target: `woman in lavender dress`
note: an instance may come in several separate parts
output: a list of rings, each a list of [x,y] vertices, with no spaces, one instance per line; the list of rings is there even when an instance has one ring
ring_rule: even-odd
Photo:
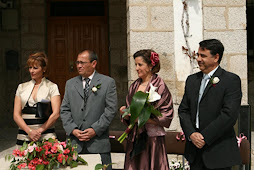
[[[162,115],[161,117],[151,117],[147,122],[143,128],[137,130],[137,123],[134,127],[128,136],[127,141],[127,153],[126,151],[124,170],[168,170],[169,166],[167,156],[165,145],[165,132],[164,127],[168,128],[170,126],[173,116],[173,103],[171,94],[163,80],[156,74],[160,70],[160,66],[159,57],[157,53],[152,50],[141,50],[137,52],[133,56],[135,60],[136,69],[139,78],[131,84],[126,100],[127,107],[130,105],[133,96],[137,91],[141,91],[145,92],[150,90],[150,83],[155,87],[158,94],[161,95],[161,99],[156,101],[153,103],[154,107],[160,111]],[[130,122],[130,115],[126,115],[122,120],[128,126]],[[123,114],[123,110],[126,106],[122,106],[120,109],[121,114]]]

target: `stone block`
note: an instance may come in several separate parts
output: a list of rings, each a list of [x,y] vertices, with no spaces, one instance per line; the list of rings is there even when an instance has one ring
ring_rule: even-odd
[[[231,57],[229,56],[228,55],[224,54],[221,61],[220,66],[225,69],[228,70],[229,70],[228,65],[228,60],[230,59],[227,59]]]
[[[37,49],[35,50],[45,49],[45,37],[43,36],[24,36],[21,40],[21,48],[29,50],[27,49]]]
[[[166,80],[162,77],[163,80],[167,86],[172,96],[173,102],[174,104],[176,100],[176,95],[177,97],[176,92],[177,94],[176,87],[176,82],[174,81],[170,81]],[[160,74],[159,75],[160,77]]]
[[[128,0],[128,4],[130,5],[141,4],[173,4],[173,0],[155,0],[157,1],[153,0]]]
[[[122,39],[119,35],[115,34],[116,35],[111,35],[110,38],[110,47],[113,49],[117,49],[121,48],[121,43]]]
[[[245,6],[243,7],[236,7],[228,8],[228,25],[229,29],[246,29],[246,8]]]
[[[111,65],[117,64],[116,65],[120,63],[121,56],[120,51],[119,49],[111,49],[110,54],[110,61]],[[111,69],[113,69],[112,67]]]
[[[180,121],[179,118],[178,113],[178,109],[179,105],[174,104],[173,108],[174,106],[174,115],[173,119],[169,128],[165,128],[166,131],[181,131]]]
[[[184,94],[185,88],[185,81],[177,81],[176,84],[176,100],[173,102],[180,105],[181,102]]]
[[[130,41],[129,46],[130,44],[130,53],[133,54],[137,51],[143,49],[152,49],[156,51],[158,53],[167,53],[171,54],[174,53],[174,47],[173,42],[174,44],[174,40],[173,36],[174,36],[173,32],[130,32],[130,38],[129,36]]]
[[[235,55],[230,57],[230,61],[229,63],[230,65],[229,70],[234,73],[238,75],[241,79],[247,79],[247,72],[248,68],[247,63],[247,55]]]
[[[175,80],[175,73],[174,64],[175,66],[174,60],[174,56],[171,56],[159,55],[160,59],[160,67],[161,65],[160,69],[159,74],[163,79],[164,80],[172,81]]]
[[[174,29],[174,17],[171,16],[175,15],[173,13],[173,7],[171,6],[156,6],[151,8],[151,24],[153,28],[158,29],[166,29],[170,31],[173,31]]]
[[[245,6],[246,2],[245,0],[203,0],[204,7],[205,6],[224,6],[228,5],[233,6]]]
[[[247,79],[243,79],[241,80],[242,90],[242,99],[241,104],[243,105],[247,105],[249,103],[248,100],[248,80]]]
[[[121,5],[123,4],[118,4],[116,5],[110,5],[109,8],[109,17],[116,17],[125,16],[126,14],[126,6],[125,4]]]
[[[21,8],[21,17],[24,18],[30,18],[28,19],[35,18],[39,18],[46,19],[44,18],[46,14],[45,13],[45,9],[44,5],[35,5],[31,4],[30,6],[30,4],[26,5],[28,4],[24,5]]]
[[[3,48],[8,48],[12,47],[12,39],[10,38],[5,37],[7,38],[5,38],[1,37],[0,43],[0,47]]]
[[[233,30],[233,31],[215,32],[204,31],[204,39],[208,39],[213,38],[221,40],[221,41],[223,44],[225,49],[225,53],[247,53],[247,43],[246,38],[247,40],[246,34],[246,30]]]
[[[109,19],[109,27],[110,33],[114,33],[112,34],[116,33],[120,33],[121,31],[121,18],[117,19]]]
[[[226,8],[224,7],[204,7],[204,17],[203,15],[204,23],[204,29],[208,30],[211,29],[226,29],[226,23],[225,12]]]
[[[145,6],[130,6],[129,9],[129,15],[130,29],[145,29],[147,28],[148,20],[148,16],[147,7]]]
[[[138,77],[135,66],[135,62],[133,58],[134,57],[128,57],[128,80],[131,81],[135,81]]]

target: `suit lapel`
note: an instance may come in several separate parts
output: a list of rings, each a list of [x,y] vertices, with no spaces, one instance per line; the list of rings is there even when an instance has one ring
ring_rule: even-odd
[[[88,97],[89,97],[92,92],[92,88],[100,84],[101,84],[100,81],[100,76],[101,78],[100,74],[95,71],[94,77],[93,77],[89,86]]]
[[[201,99],[200,102],[201,102],[204,97],[205,97],[209,90],[212,86],[212,81],[211,83],[210,79],[205,89]],[[212,76],[214,79],[214,77],[218,77],[221,76],[222,72],[222,70],[220,66],[218,68]]]
[[[76,84],[74,85],[81,97],[84,98],[84,91],[83,87],[82,78],[81,76],[78,76],[76,80]]]
[[[196,106],[193,108],[197,108],[199,96],[199,92],[202,79],[203,75],[202,71],[201,73],[200,71],[197,75],[196,80],[194,82],[194,88],[193,86],[194,90],[193,88],[194,94],[194,99]]]

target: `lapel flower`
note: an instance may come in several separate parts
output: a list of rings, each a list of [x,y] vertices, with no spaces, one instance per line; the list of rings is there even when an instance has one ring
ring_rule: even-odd
[[[210,80],[211,84],[215,87],[215,85],[221,80],[217,77],[211,77]]]
[[[92,87],[92,91],[93,93],[97,92],[98,88],[99,90],[101,86],[101,84],[99,84],[97,85]]]

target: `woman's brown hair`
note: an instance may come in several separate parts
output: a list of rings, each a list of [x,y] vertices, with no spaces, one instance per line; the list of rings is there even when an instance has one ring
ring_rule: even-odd
[[[46,54],[43,52],[36,52],[38,53],[34,53],[30,55],[27,61],[27,65],[28,67],[30,66],[38,63],[38,65],[42,67],[44,70],[45,68],[44,76],[47,72],[48,60]]]
[[[152,64],[151,57],[152,53],[156,54],[158,57],[158,54],[154,51],[150,49],[145,49],[137,51],[133,56],[135,60],[136,57],[142,57],[145,63],[150,66],[151,65],[153,66],[151,72],[154,74],[159,72],[160,70],[160,61],[158,60],[155,64],[155,65]]]

